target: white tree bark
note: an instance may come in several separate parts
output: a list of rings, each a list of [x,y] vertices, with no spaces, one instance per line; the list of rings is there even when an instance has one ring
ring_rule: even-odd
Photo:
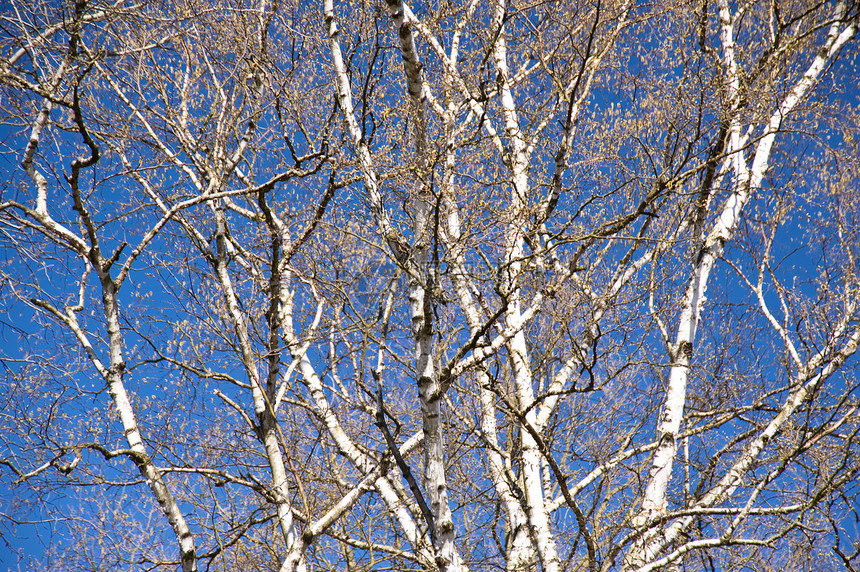
[[[53,219],[48,210],[48,181],[36,167],[34,157],[42,134],[49,121],[52,108],[51,100],[47,96],[34,123],[21,164],[36,188],[36,209],[32,210],[21,205],[16,205],[40,224],[49,237],[72,248],[98,275],[102,297],[102,312],[106,321],[107,345],[109,357],[107,368],[99,357],[88,336],[78,323],[76,312],[83,309],[82,305],[67,308],[65,313],[40,300],[33,300],[34,304],[51,313],[70,328],[79,341],[96,369],[106,382],[109,394],[115,405],[129,449],[126,454],[132,459],[158,502],[177,539],[183,572],[197,572],[197,559],[194,538],[178,505],[162,474],[154,464],[144,443],[134,411],[123,381],[126,366],[123,355],[123,340],[119,318],[118,291],[122,281],[111,278],[111,268],[114,261],[102,257],[95,227],[83,203],[77,186],[79,169],[90,166],[98,161],[98,149],[87,133],[78,102],[74,106],[75,119],[91,152],[91,157],[75,159],[72,163],[72,177],[67,179],[72,187],[75,208],[87,238],[79,236]],[[83,19],[82,6],[77,6],[75,20],[68,24],[73,39],[67,56],[59,65],[50,82],[52,98],[58,92],[80,41],[80,24]],[[81,299],[87,285],[81,281]],[[84,281],[89,273],[88,269],[84,274]],[[20,56],[16,54],[9,62]]]
[[[841,2],[835,9],[834,22],[830,27],[825,41],[801,78],[797,80],[763,127],[755,145],[751,165],[746,160],[747,137],[743,136],[738,110],[741,81],[735,58],[734,30],[735,20],[727,2],[720,0],[719,7],[723,55],[729,89],[727,98],[730,108],[727,155],[733,174],[732,190],[712,228],[702,242],[691,270],[683,300],[671,357],[674,362],[671,366],[664,404],[664,410],[658,429],[657,446],[650,470],[641,510],[634,520],[634,526],[644,530],[654,519],[667,511],[667,488],[672,472],[686,397],[687,381],[691,365],[697,331],[706,299],[705,295],[710,275],[725,246],[732,238],[738,226],[743,208],[760,186],[767,170],[772,147],[783,121],[806,95],[834,56],[856,32],[856,23],[842,25],[841,19],[845,9]],[[654,532],[646,534],[634,545],[625,562],[626,570],[641,567],[655,554],[645,546],[666,545],[654,539]]]
[[[524,251],[524,239],[528,223],[528,160],[526,146],[517,115],[517,107],[509,80],[510,72],[508,68],[506,36],[504,23],[507,7],[504,1],[495,4],[494,26],[499,30],[493,49],[493,57],[496,68],[504,128],[510,146],[502,160],[507,161],[511,174],[510,204],[507,214],[505,237],[505,257],[500,279],[503,295],[507,296],[506,323],[522,323],[520,278]],[[555,572],[560,568],[555,539],[549,525],[549,516],[545,503],[541,471],[541,453],[531,434],[524,430],[521,434],[523,466],[523,485],[529,523],[532,528],[542,567],[546,572]],[[524,333],[520,328],[506,344],[513,373],[518,407],[526,423],[535,426],[537,415],[532,375]]]
[[[730,562],[738,544],[757,558],[776,544],[797,562],[796,546],[818,556],[831,548],[820,538],[779,540],[819,517],[830,521],[843,562],[840,511],[850,504],[858,444],[856,386],[858,327],[854,185],[857,116],[839,107],[854,95],[839,88],[851,59],[836,59],[856,34],[857,6],[717,2],[698,10],[676,4],[458,2],[424,5],[322,2],[324,14],[301,3],[212,6],[202,11],[76,3],[73,19],[56,24],[48,8],[15,1],[0,36],[10,55],[0,61],[0,120],[9,125],[30,124],[20,143],[30,197],[12,176],[0,202],[0,247],[14,253],[0,277],[11,293],[0,322],[13,324],[16,300],[50,316],[75,340],[107,386],[76,388],[81,368],[65,347],[44,336],[8,370],[14,398],[45,386],[37,404],[3,415],[0,478],[12,471],[12,487],[70,487],[105,473],[94,453],[133,460],[110,469],[132,486],[143,476],[180,549],[130,541],[147,531],[116,531],[125,561],[185,569],[269,560],[286,572],[323,568],[406,567],[454,571],[490,567],[509,570],[678,570],[699,556]],[[837,164],[839,172],[799,154],[777,163],[805,143]],[[800,203],[837,217],[802,229]],[[697,22],[699,38],[661,26]],[[161,391],[177,400],[176,411],[152,405]],[[124,434],[91,429],[106,414]],[[730,290],[735,275],[721,276],[722,259],[749,290]],[[97,160],[94,140],[109,150],[97,168],[80,175]],[[113,407],[89,412],[91,392]],[[665,347],[666,357],[641,333],[654,331]],[[93,533],[81,533],[82,562]],[[75,159],[82,140],[93,156]],[[127,239],[133,248],[101,252]],[[684,468],[673,466],[682,442]],[[373,292],[387,296],[377,313]],[[727,297],[708,309],[715,290]],[[279,43],[266,46],[269,26]]]
[[[406,21],[405,6],[397,0],[388,0],[387,5],[399,38],[414,125],[415,153],[417,168],[413,184],[415,188],[413,234],[411,262],[417,269],[416,275],[410,275],[409,296],[415,351],[417,382],[421,404],[424,438],[424,483],[433,517],[438,554],[437,561],[441,569],[456,572],[463,569],[455,544],[455,528],[448,500],[442,408],[442,398],[434,352],[434,332],[433,305],[439,302],[431,299],[439,280],[435,267],[429,256],[432,236],[431,219],[432,191],[429,187],[430,176],[428,160],[426,100],[430,92],[425,86],[422,70],[423,66],[418,55],[410,23]],[[377,207],[380,212],[384,210],[384,204]]]

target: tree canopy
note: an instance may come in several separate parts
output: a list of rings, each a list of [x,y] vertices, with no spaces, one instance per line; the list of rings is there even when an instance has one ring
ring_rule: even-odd
[[[4,375],[0,421],[0,531],[5,565],[61,570],[437,570],[446,571],[859,570],[860,384],[856,352],[860,337],[860,74],[856,39],[860,8],[856,1],[474,0],[417,3],[366,1],[14,0],[0,10],[0,152],[4,173],[0,191],[0,361]]]

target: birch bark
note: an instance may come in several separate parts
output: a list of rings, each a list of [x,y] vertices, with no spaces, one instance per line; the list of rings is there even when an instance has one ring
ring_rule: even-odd
[[[511,174],[510,206],[508,207],[505,236],[505,255],[500,279],[507,306],[505,316],[507,324],[523,322],[520,280],[524,250],[524,239],[528,223],[528,159],[526,145],[517,114],[517,107],[509,80],[505,26],[507,4],[501,0],[495,4],[494,26],[498,31],[492,50],[497,73],[497,80],[505,132],[510,146],[502,160],[507,161]],[[521,432],[524,495],[527,506],[529,523],[532,528],[542,569],[548,572],[555,572],[560,568],[555,539],[550,529],[548,512],[545,503],[541,472],[541,454],[530,432]],[[527,423],[535,425],[537,417],[532,375],[524,333],[520,328],[507,343],[516,390],[517,404]]]
[[[183,572],[194,572],[198,569],[195,542],[187,522],[163,476],[152,460],[146,447],[123,380],[126,370],[123,354],[123,338],[120,324],[118,294],[124,274],[117,280],[111,276],[111,268],[125,244],[109,259],[103,257],[96,227],[84,203],[79,186],[80,171],[97,163],[100,157],[100,149],[88,133],[75,86],[72,111],[81,136],[90,152],[90,157],[79,157],[71,162],[71,176],[66,178],[72,189],[73,205],[85,237],[79,236],[53,219],[48,208],[48,181],[35,165],[35,156],[43,131],[49,123],[52,107],[51,98],[56,96],[70,66],[77,56],[81,46],[81,23],[86,19],[84,15],[85,3],[75,5],[75,17],[68,25],[70,36],[68,51],[50,80],[50,97],[44,97],[38,116],[34,122],[21,164],[36,188],[36,210],[18,206],[39,223],[49,237],[72,248],[98,275],[106,329],[109,364],[106,368],[83,329],[79,326],[76,314],[84,306],[67,307],[65,313],[40,300],[33,300],[34,304],[52,314],[69,327],[81,343],[95,368],[104,379],[122,425],[125,438],[130,450],[128,454],[151,490],[177,539],[180,552],[180,562]],[[87,286],[82,281],[81,293]]]
[[[838,4],[825,41],[801,77],[794,84],[763,126],[755,144],[751,163],[746,159],[747,136],[743,135],[740,114],[741,80],[736,59],[734,35],[736,21],[727,2],[718,2],[724,66],[728,88],[729,120],[727,157],[733,176],[732,191],[707,235],[703,237],[687,282],[671,356],[672,361],[661,420],[658,428],[657,443],[641,508],[634,520],[634,526],[643,530],[656,518],[667,511],[667,489],[672,473],[686,398],[686,391],[697,331],[706,299],[705,295],[709,278],[717,261],[736,232],[744,206],[758,190],[767,171],[772,148],[782,123],[815,84],[831,59],[856,32],[856,23],[843,24],[844,4]],[[625,562],[625,570],[643,566],[653,554],[646,550],[646,545],[656,543],[653,532],[647,533],[634,545]]]
[[[405,8],[400,2],[389,2],[388,7],[397,28],[415,120],[416,156],[419,162],[414,209],[413,243],[406,248],[400,234],[391,224],[378,188],[370,154],[362,138],[354,116],[351,89],[342,58],[332,0],[326,0],[324,9],[339,101],[347,131],[355,143],[372,212],[382,235],[387,240],[398,263],[410,270],[409,300],[414,341],[417,382],[421,404],[424,438],[424,483],[434,520],[430,525],[431,533],[436,539],[436,562],[440,569],[456,571],[463,568],[454,543],[455,531],[448,500],[444,461],[445,454],[440,393],[433,352],[433,322],[431,294],[426,290],[437,279],[428,257],[429,230],[428,173],[426,163],[426,113],[423,106],[424,94],[421,68],[409,24],[405,20]]]
[[[95,454],[133,460],[110,468],[127,483],[146,482],[179,545],[183,568],[275,562],[283,571],[374,568],[550,570],[676,570],[700,556],[729,569],[735,556],[783,550],[788,560],[827,553],[826,540],[790,536],[816,518],[832,519],[837,548],[845,548],[837,507],[851,503],[858,445],[856,264],[855,199],[857,117],[838,81],[853,80],[850,57],[836,60],[857,32],[854,5],[717,1],[707,7],[619,2],[521,4],[500,0],[408,5],[402,1],[323,3],[324,13],[299,1],[206,7],[105,5],[79,19],[99,32],[78,37],[78,58],[64,48],[76,25],[16,0],[0,35],[11,56],[0,62],[0,121],[24,126],[21,164],[34,193],[19,202],[23,187],[11,177],[0,200],[0,250],[16,253],[1,270],[4,336],[17,302],[34,305],[70,331],[107,386],[76,388],[80,368],[68,348],[43,335],[31,353],[6,369],[13,398],[50,387],[0,421],[0,478],[12,472],[12,487],[72,487],[105,471]],[[126,530],[127,560],[175,567],[161,543],[136,550]],[[75,112],[80,94],[106,158],[83,175],[95,153]],[[191,414],[149,406],[163,389]],[[839,167],[788,153],[806,144]],[[813,227],[796,201],[833,216]],[[111,411],[89,411],[91,395],[109,400]],[[99,251],[131,235],[134,248]],[[57,201],[65,192],[75,203],[66,213]],[[83,562],[95,536],[79,540]],[[674,461],[683,440],[683,480]],[[269,25],[279,43],[263,49]],[[74,159],[82,140],[93,156]],[[73,160],[66,190],[60,168]],[[39,454],[26,460],[16,439]],[[850,566],[859,556],[835,551]],[[698,23],[700,37],[684,37]]]
[[[411,264],[415,265],[417,272],[410,276],[409,297],[415,352],[417,382],[421,404],[424,439],[424,483],[433,515],[438,554],[437,561],[441,570],[460,571],[462,567],[455,544],[455,529],[448,499],[445,456],[444,428],[442,410],[442,398],[434,352],[434,333],[433,306],[439,302],[432,299],[439,281],[435,265],[429,256],[432,236],[431,219],[431,204],[433,192],[430,186],[431,175],[428,161],[426,91],[422,70],[423,66],[418,55],[410,23],[406,21],[405,6],[399,0],[387,0],[388,9],[399,38],[411,109],[413,116],[416,166],[414,192]],[[379,204],[378,212],[385,208]]]

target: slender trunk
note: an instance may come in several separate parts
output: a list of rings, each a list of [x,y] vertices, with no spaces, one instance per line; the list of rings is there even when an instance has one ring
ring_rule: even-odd
[[[500,28],[493,50],[505,130],[511,146],[502,159],[508,164],[511,174],[511,198],[505,238],[504,266],[500,283],[507,300],[506,320],[508,324],[522,322],[520,279],[524,249],[524,238],[528,223],[528,179],[527,175],[528,157],[508,76],[506,37],[504,29],[506,6],[501,0],[496,6],[494,24]],[[555,540],[549,525],[549,517],[543,493],[541,470],[541,452],[529,432],[524,430],[521,434],[524,493],[527,506],[529,523],[532,529],[543,570],[547,572],[555,572],[560,568]],[[508,341],[507,346],[514,376],[517,404],[527,423],[535,424],[537,419],[534,397],[533,381],[524,333],[521,329]]]
[[[122,340],[119,322],[119,316],[116,286],[108,272],[99,269],[103,298],[103,306],[107,324],[110,355],[110,366],[107,373],[108,391],[113,400],[124,429],[126,440],[134,454],[132,458],[152,491],[176,536],[179,544],[181,565],[183,572],[196,572],[198,568],[194,539],[173,495],[165,482],[161,473],[153,463],[143,442],[132,406],[123,382],[125,367],[122,351]]]
[[[250,382],[253,402],[258,425],[259,438],[263,444],[271,475],[271,487],[274,494],[279,523],[288,551],[296,540],[297,533],[292,513],[291,498],[286,469],[277,433],[277,422],[275,418],[270,397],[263,386],[256,364],[244,315],[239,306],[227,267],[227,256],[226,219],[222,210],[216,208],[216,246],[215,269],[238,340],[244,366]]]
[[[826,40],[801,78],[797,80],[763,127],[761,136],[755,146],[752,160],[749,164],[744,149],[748,139],[741,132],[738,105],[741,87],[740,74],[735,59],[734,22],[727,0],[718,1],[724,64],[726,71],[731,118],[729,122],[727,154],[734,178],[733,191],[726,201],[710,232],[703,240],[696,256],[686,289],[673,350],[673,359],[664,404],[664,412],[658,428],[658,446],[654,456],[641,509],[632,523],[644,531],[659,514],[667,510],[667,486],[671,477],[686,397],[686,389],[694,348],[696,334],[705,300],[705,294],[710,273],[738,226],[743,208],[760,186],[767,170],[773,145],[782,123],[818,80],[829,62],[843,45],[856,33],[856,22],[843,26],[841,20],[846,7],[841,3],[835,7],[834,22],[829,28]],[[640,567],[656,555],[652,546],[666,546],[667,540],[659,540],[665,534],[657,529],[642,534],[625,559],[625,571]]]

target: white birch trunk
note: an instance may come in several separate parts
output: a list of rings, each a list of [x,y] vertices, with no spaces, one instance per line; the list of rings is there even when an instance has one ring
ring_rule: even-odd
[[[452,513],[448,501],[442,409],[442,398],[434,356],[433,334],[434,330],[431,292],[426,291],[425,285],[434,286],[438,278],[429,258],[430,234],[430,199],[432,195],[427,182],[430,177],[427,159],[425,88],[421,62],[418,56],[410,23],[405,21],[405,6],[397,0],[390,0],[387,5],[400,41],[408,92],[413,113],[417,180],[413,183],[415,187],[412,260],[417,268],[417,277],[410,274],[409,295],[415,351],[418,390],[421,403],[424,438],[424,485],[433,517],[438,554],[437,561],[441,570],[460,571],[462,567],[455,545],[455,530]],[[379,204],[378,210],[383,212],[384,206]]]
[[[122,353],[122,341],[120,329],[116,287],[109,274],[99,270],[102,286],[104,310],[107,323],[110,354],[110,365],[107,378],[109,392],[115,403],[130,448],[135,454],[133,458],[164,513],[177,537],[180,549],[180,559],[183,572],[196,572],[197,566],[195,543],[192,534],[176,501],[161,474],[150,458],[142,439],[131,403],[123,383],[123,376],[125,365]]]
[[[491,388],[491,382],[485,370],[479,368],[476,373],[481,405],[481,426],[482,436],[485,441],[485,452],[487,459],[490,479],[504,509],[510,536],[506,557],[506,569],[512,572],[530,570],[536,562],[537,555],[528,533],[528,519],[521,505],[511,489],[511,484],[516,482],[515,476],[509,470],[501,453],[497,429],[495,394]],[[459,302],[470,330],[470,336],[476,335],[482,327],[481,313],[471,293],[470,279],[465,270],[465,261],[459,242],[461,238],[458,214],[453,204],[447,204],[446,226],[454,269],[451,275]],[[449,194],[453,192],[453,161],[445,179]]]
[[[692,506],[693,511],[717,506],[731,497],[746,475],[753,469],[760,454],[798,408],[809,400],[817,389],[856,352],[860,343],[860,327],[851,332],[841,349],[830,345],[807,362],[795,376],[793,385],[797,388],[788,395],[782,406],[767,425],[750,443],[740,457],[717,483]],[[652,538],[650,543],[643,548],[643,557],[637,568],[638,572],[645,572],[658,569],[672,563],[686,553],[685,547],[694,543],[688,543],[661,559],[654,559],[694,525],[695,517],[691,515],[679,519],[670,526],[661,537]],[[713,545],[725,544],[740,522],[748,513],[741,512],[734,520],[724,533]],[[857,307],[855,303],[845,315],[852,315]],[[833,338],[842,336],[844,330]]]
[[[486,447],[485,452],[487,459],[490,479],[503,507],[510,536],[506,557],[506,570],[513,572],[529,570],[536,563],[537,555],[528,533],[528,519],[510,486],[516,482],[501,453],[497,429],[495,394],[491,388],[489,376],[479,367],[476,373],[481,407],[481,429]],[[450,67],[444,78],[446,103],[443,117],[445,128],[446,153],[442,187],[445,215],[446,246],[449,250],[453,269],[451,277],[458,301],[468,325],[470,336],[475,336],[482,327],[481,312],[472,294],[473,286],[467,271],[456,204],[449,198],[455,196],[455,185],[456,153],[454,149],[454,136],[456,116],[456,108],[452,96],[458,44],[455,37],[451,50]]]
[[[297,531],[293,518],[288,479],[285,465],[279,442],[271,397],[263,386],[253,353],[244,314],[241,310],[227,268],[227,255],[226,220],[222,209],[215,209],[217,250],[215,263],[216,272],[238,341],[244,367],[249,378],[254,408],[258,424],[259,437],[262,442],[271,472],[271,487],[274,494],[279,524],[288,551],[297,539]]]
[[[151,460],[142,437],[133,408],[124,384],[125,364],[122,351],[123,341],[119,320],[118,283],[110,276],[110,266],[100,253],[94,229],[83,208],[79,212],[83,222],[91,231],[90,244],[51,217],[48,208],[48,181],[35,165],[34,158],[44,129],[48,124],[52,108],[51,100],[44,98],[39,114],[34,122],[21,164],[36,188],[36,210],[24,209],[27,214],[40,223],[48,236],[61,243],[65,243],[97,271],[102,293],[102,310],[106,320],[109,361],[109,367],[105,367],[97,355],[86,334],[79,326],[73,309],[68,309],[65,316],[46,304],[37,304],[60,318],[74,332],[93,364],[105,380],[122,425],[125,438],[132,452],[131,457],[156,499],[178,541],[183,572],[196,572],[198,568],[194,538],[180,509],[162,474]],[[58,67],[50,81],[50,90],[55,93],[62,83],[71,58],[71,53]],[[81,298],[86,285],[82,284]]]
[[[743,207],[760,186],[767,169],[773,143],[784,119],[808,93],[835,54],[856,33],[856,24],[850,23],[843,28],[839,20],[845,8],[841,3],[835,10],[836,20],[831,26],[824,44],[803,75],[793,86],[764,126],[754,150],[752,164],[748,165],[745,152],[746,138],[741,135],[741,127],[736,109],[740,78],[735,59],[734,22],[727,1],[720,0],[719,5],[722,44],[732,114],[728,135],[727,152],[734,176],[733,189],[713,227],[702,243],[690,274],[683,301],[675,340],[663,414],[658,429],[657,444],[640,512],[634,520],[634,527],[647,527],[654,518],[667,510],[667,487],[671,477],[686,397],[686,389],[696,335],[705,301],[707,283],[714,265],[737,228]],[[634,545],[625,561],[625,570],[640,567],[656,554],[646,546],[667,545],[655,538],[656,530],[643,535]]]
[[[521,131],[509,78],[506,41],[504,26],[506,7],[505,2],[497,2],[494,25],[499,27],[499,33],[493,48],[504,125],[510,148],[503,159],[508,163],[511,173],[511,197],[505,237],[505,256],[501,282],[508,304],[505,316],[507,324],[522,323],[520,277],[524,247],[524,235],[528,221],[528,182],[527,175],[528,159],[525,142]],[[549,517],[544,498],[541,471],[541,452],[529,431],[523,430],[521,434],[523,483],[529,523],[532,528],[543,571],[555,572],[560,568],[555,540],[549,525]],[[524,333],[520,328],[507,343],[516,389],[517,405],[524,414],[524,421],[534,426],[537,420],[532,376]]]
[[[421,402],[424,437],[424,483],[434,521],[430,523],[431,535],[436,537],[437,563],[442,570],[462,570],[462,564],[456,549],[454,524],[448,501],[444,462],[445,452],[441,411],[441,395],[433,353],[432,301],[424,287],[435,280],[427,255],[427,228],[429,205],[426,199],[427,190],[421,180],[417,181],[417,197],[415,204],[414,240],[410,252],[405,252],[405,245],[398,243],[399,234],[390,222],[378,189],[370,153],[363,140],[354,116],[351,89],[342,58],[332,0],[324,0],[324,10],[334,70],[336,87],[347,131],[355,144],[370,204],[382,235],[388,242],[398,263],[416,271],[410,273],[409,298],[414,339],[418,389]],[[405,8],[400,2],[391,2],[388,7],[398,31],[409,90],[416,118],[416,155],[419,160],[419,178],[424,175],[426,145],[424,99],[425,93],[420,65],[409,25],[405,20]]]

